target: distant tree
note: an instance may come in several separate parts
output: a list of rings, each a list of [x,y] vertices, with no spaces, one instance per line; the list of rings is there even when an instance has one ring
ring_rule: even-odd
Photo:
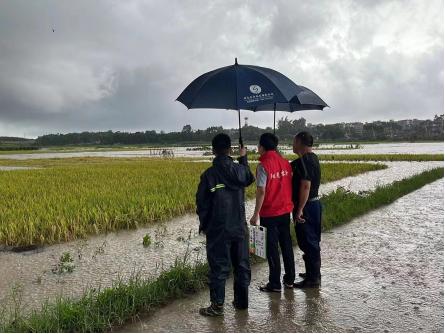
[[[285,118],[282,118],[278,121],[277,130],[276,132],[281,139],[290,139],[292,138],[299,132],[307,129],[306,124],[306,120],[303,118],[296,119],[292,121],[289,120],[288,117],[283,117]]]
[[[344,127],[340,124],[327,124],[329,125],[325,125],[321,133],[320,138],[324,140],[337,140],[341,139],[345,137],[345,132]]]
[[[186,124],[188,125],[184,125],[182,129],[182,132],[185,133],[190,133],[192,132],[192,128],[190,124]]]

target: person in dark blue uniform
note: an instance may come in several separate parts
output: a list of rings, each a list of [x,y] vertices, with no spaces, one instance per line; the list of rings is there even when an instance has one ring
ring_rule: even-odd
[[[294,283],[294,288],[318,288],[321,283],[321,276],[320,272],[321,262],[320,251],[321,229],[321,220],[322,210],[318,195],[321,176],[320,164],[317,155],[312,152],[313,138],[311,134],[307,132],[300,132],[295,136],[293,146],[294,153],[298,154],[299,158],[295,160],[291,163],[293,174],[292,184],[294,208],[293,215],[298,246],[302,251],[306,272],[299,275],[304,278],[301,282]]]
[[[233,304],[236,309],[248,309],[248,291],[251,275],[249,257],[249,242],[247,225],[245,213],[245,188],[254,182],[254,177],[248,165],[245,147],[240,147],[240,154],[239,163],[235,163],[229,155],[231,147],[231,141],[228,135],[222,133],[216,135],[212,141],[212,145],[214,156],[213,165],[202,174],[196,196],[197,213],[200,221],[199,231],[206,235],[206,244],[207,258],[210,270],[208,274],[211,306],[199,309],[200,314],[206,316],[220,316],[224,314],[225,284],[232,267],[234,276],[234,299]]]

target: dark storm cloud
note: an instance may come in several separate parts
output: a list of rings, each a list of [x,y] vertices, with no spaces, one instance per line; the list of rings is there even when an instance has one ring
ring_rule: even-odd
[[[308,2],[286,1],[93,1],[62,2],[58,1],[0,1],[0,135],[38,135],[42,133],[90,130],[137,130],[152,129],[177,130],[189,122],[195,129],[213,125],[236,126],[236,115],[228,111],[190,111],[174,100],[185,86],[195,77],[205,71],[232,63],[235,56],[243,63],[252,63],[277,69],[297,82],[313,89],[333,107],[326,112],[308,111],[290,117],[304,116],[311,122],[326,122],[418,117],[429,117],[443,111],[443,5],[441,1],[312,1]],[[251,124],[271,125],[271,113],[245,113]]]

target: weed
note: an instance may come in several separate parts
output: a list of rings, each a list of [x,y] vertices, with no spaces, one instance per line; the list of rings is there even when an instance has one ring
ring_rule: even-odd
[[[69,252],[65,252],[60,256],[59,261],[52,269],[52,272],[55,274],[73,273],[75,267],[73,258]]]
[[[142,243],[144,247],[149,247],[151,244],[152,243],[151,238],[149,234],[145,234],[143,237],[143,239]]]

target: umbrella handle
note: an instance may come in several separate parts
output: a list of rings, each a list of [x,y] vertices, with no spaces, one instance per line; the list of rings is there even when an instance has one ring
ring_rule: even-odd
[[[238,109],[238,113],[239,127],[239,142],[241,149],[244,146],[243,143],[241,131],[241,124],[240,109]]]

